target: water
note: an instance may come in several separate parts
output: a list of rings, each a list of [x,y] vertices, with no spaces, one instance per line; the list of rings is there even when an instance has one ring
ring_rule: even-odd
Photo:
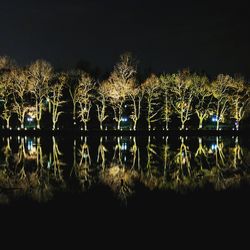
[[[0,204],[4,206],[21,203],[32,203],[40,205],[57,203],[64,199],[69,199],[74,204],[84,193],[88,197],[94,197],[97,193],[99,201],[103,193],[109,193],[106,203],[115,202],[122,206],[137,203],[148,198],[148,203],[164,200],[169,197],[183,197],[209,191],[209,193],[215,194],[229,190],[241,190],[248,182],[250,174],[249,168],[250,164],[250,144],[247,138],[232,136],[191,137],[167,136],[122,136],[118,137],[112,136],[76,136],[56,137],[28,137],[24,136],[2,137],[0,141]]]

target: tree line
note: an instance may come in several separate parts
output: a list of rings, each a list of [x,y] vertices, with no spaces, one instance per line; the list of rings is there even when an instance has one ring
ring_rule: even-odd
[[[117,130],[121,129],[124,112],[129,112],[129,117],[131,124],[131,129],[136,130],[138,126],[138,121],[143,120],[147,122],[147,129],[151,131],[158,122],[165,125],[161,128],[168,130],[171,123],[175,118],[180,124],[179,130],[185,130],[190,119],[197,120],[196,129],[202,129],[205,123],[211,116],[215,116],[216,130],[220,130],[220,124],[229,121],[234,121],[235,130],[239,130],[241,120],[247,116],[250,98],[249,87],[243,77],[220,74],[214,79],[210,79],[205,75],[194,73],[187,69],[182,70],[175,73],[158,75],[154,74],[149,75],[144,81],[140,82],[138,78],[137,62],[129,52],[120,56],[119,62],[115,65],[113,70],[107,78],[103,80],[94,79],[91,75],[81,70],[73,70],[65,72],[56,72],[50,63],[44,60],[38,60],[25,67],[18,66],[12,59],[6,56],[0,57],[0,88],[1,116],[6,129],[10,129],[10,121],[14,115],[17,118],[20,128],[24,130],[26,115],[33,117],[36,122],[36,127],[40,129],[43,115],[49,112],[53,131],[57,126],[59,118],[63,113],[72,112],[73,125],[82,124],[84,130],[88,130],[88,124],[95,113],[101,131],[105,128],[108,118],[113,120]]]

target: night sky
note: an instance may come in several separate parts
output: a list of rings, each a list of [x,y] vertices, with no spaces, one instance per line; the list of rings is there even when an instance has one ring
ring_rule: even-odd
[[[224,3],[220,1],[214,2],[195,1],[125,0],[55,0],[29,1],[23,0],[1,0],[0,11],[0,55],[9,55],[15,59],[21,64],[26,64],[38,58],[43,58],[50,61],[57,68],[66,68],[73,67],[80,61],[86,61],[105,70],[112,69],[113,65],[118,59],[120,54],[126,51],[131,51],[138,59],[143,67],[152,69],[157,72],[161,71],[170,72],[186,67],[199,71],[205,71],[212,76],[218,73],[241,73],[250,79],[249,63],[250,59],[250,9],[245,2],[237,1]]]

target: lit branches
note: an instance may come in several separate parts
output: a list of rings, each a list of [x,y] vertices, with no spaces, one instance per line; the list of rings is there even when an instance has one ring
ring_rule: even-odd
[[[94,90],[95,86],[94,80],[86,73],[82,73],[77,89],[77,104],[78,102],[80,108],[79,111],[79,115],[80,119],[84,124],[84,129],[86,132],[87,128],[87,123],[89,122],[90,118],[90,110],[92,106],[92,93],[90,93]]]
[[[44,108],[44,103],[47,98],[48,98],[49,88],[49,83],[51,79],[53,70],[51,65],[47,62],[42,60],[37,60],[29,66],[28,70],[29,78],[28,89],[34,99],[35,103],[35,115],[37,123],[37,128],[40,129],[40,122],[42,117],[42,113]]]
[[[212,82],[211,86],[211,90],[214,98],[215,98],[214,105],[213,109],[216,116],[216,130],[220,130],[219,129],[220,122],[224,122],[226,113],[228,109],[229,105],[229,91],[230,85],[232,85],[233,80],[230,76],[221,74],[217,76],[216,80]]]
[[[143,90],[145,94],[145,98],[147,103],[147,114],[148,130],[151,130],[152,123],[153,123],[159,120],[157,117],[157,115],[161,110],[160,106],[159,108],[160,90],[160,83],[159,79],[156,75],[152,74],[149,78],[147,78],[145,82],[142,85],[142,90]]]
[[[50,94],[50,100],[52,107],[52,111],[51,109],[52,115],[52,129],[55,130],[56,126],[57,121],[58,123],[59,116],[64,112],[60,111],[59,112],[59,108],[65,101],[62,100],[63,92],[63,90],[65,86],[66,81],[66,77],[65,74],[59,74],[56,78],[54,83],[51,85],[49,90]]]
[[[192,104],[194,96],[194,83],[196,75],[192,75],[189,71],[190,70],[184,70],[179,72],[177,73],[179,74],[174,74],[173,77],[173,84],[171,90],[173,97],[171,101],[172,101],[172,105],[176,114],[177,114],[180,119],[181,123],[181,130],[184,130],[186,122],[191,118],[189,117],[193,114],[192,111]]]

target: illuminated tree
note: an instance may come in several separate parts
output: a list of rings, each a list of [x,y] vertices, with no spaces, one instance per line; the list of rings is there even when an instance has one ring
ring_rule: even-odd
[[[66,77],[65,74],[61,74],[57,76],[54,83],[50,86],[49,93],[50,102],[52,106],[52,122],[53,124],[52,129],[55,130],[56,126],[56,124],[58,121],[59,116],[64,112],[60,111],[59,112],[59,108],[65,101],[62,100],[63,92],[63,90],[65,86],[66,81]]]
[[[216,130],[220,130],[219,129],[220,122],[224,122],[226,113],[228,111],[229,107],[229,93],[230,87],[232,84],[233,80],[230,76],[221,74],[217,76],[216,80],[212,82],[211,87],[211,91],[215,99],[213,105],[213,112],[215,113],[216,117]]]
[[[171,91],[173,94],[173,98],[171,99],[174,110],[180,119],[181,123],[181,130],[185,129],[185,125],[188,120],[189,120],[191,115],[193,114],[192,109],[192,104],[194,97],[194,83],[197,77],[196,75],[192,75],[189,71],[190,70],[184,70],[179,72],[176,74],[172,75],[173,79],[173,83],[172,86]]]
[[[67,78],[67,83],[70,96],[72,101],[73,107],[73,118],[74,126],[76,123],[76,112],[78,96],[78,85],[80,77],[81,79],[82,71],[78,70],[74,70],[69,72],[68,71]]]
[[[28,89],[34,99],[35,103],[35,116],[37,123],[37,128],[40,129],[40,123],[42,116],[43,111],[45,107],[45,102],[48,97],[49,93],[49,83],[52,77],[53,71],[52,67],[48,62],[41,60],[37,60],[29,66],[28,71],[29,76]]]
[[[5,70],[10,70],[14,68],[16,68],[16,64],[15,61],[10,58],[11,57],[5,56],[0,56],[0,71]]]
[[[237,77],[238,78],[234,78],[230,86],[231,89],[230,94],[230,99],[231,113],[236,122],[235,121],[236,130],[239,130],[240,122],[244,117],[246,112],[247,105],[249,104],[250,97],[249,88],[246,86],[243,78]]]
[[[12,112],[12,101],[11,99],[13,91],[12,90],[12,82],[10,72],[4,72],[4,73],[0,75],[0,100],[2,103],[3,111],[2,109],[1,118],[4,120],[6,124],[6,128],[9,129],[10,125],[10,120]]]
[[[203,121],[209,118],[209,116],[212,112],[212,106],[211,108],[212,102],[212,94],[208,78],[204,76],[196,76],[197,78],[197,82],[196,80],[194,84],[195,100],[195,104],[194,106],[195,112],[199,120],[199,127],[197,128],[202,129],[203,127]]]
[[[132,102],[131,109],[132,107],[132,113],[130,116],[133,122],[133,130],[136,130],[138,120],[140,119],[141,113],[141,104],[144,94],[144,89],[141,89],[143,88],[137,86],[133,89],[132,87],[128,94],[129,98]]]
[[[29,109],[29,105],[27,101],[28,87],[27,77],[27,73],[25,70],[18,68],[19,69],[12,70],[10,74],[11,74],[12,83],[13,99],[13,112],[16,113],[21,126],[21,129],[25,128],[24,127],[25,116]]]
[[[171,97],[172,80],[172,76],[170,75],[161,75],[160,78],[160,87],[163,93],[164,102],[164,106],[162,114],[163,114],[163,119],[165,122],[165,129],[168,130],[169,128],[169,123],[171,120],[171,115],[173,112],[171,102],[172,95]]]
[[[160,106],[159,108],[160,89],[160,83],[159,79],[156,75],[152,74],[149,78],[147,78],[145,82],[142,85],[142,90],[144,91],[145,95],[144,94],[147,104],[147,114],[148,130],[151,130],[152,123],[153,123],[159,120],[157,117],[157,115],[161,110]]]
[[[89,113],[90,115],[90,110],[92,106],[92,93],[90,93],[94,90],[95,86],[94,80],[86,73],[82,73],[81,77],[78,84],[77,91],[77,102],[79,105],[79,115],[80,119],[84,124],[84,130],[87,130],[87,123],[89,122],[90,118]]]
[[[106,111],[107,109],[107,100],[108,92],[111,90],[107,88],[109,85],[110,84],[106,84],[103,81],[97,89],[97,103],[96,103],[98,119],[100,125],[100,129],[103,130],[103,123],[108,117],[108,115]]]
[[[104,82],[104,88],[109,90],[107,93],[107,97],[109,101],[114,112],[114,119],[117,123],[117,129],[119,130],[122,119],[123,109],[124,104],[131,90],[135,88],[135,83],[136,65],[131,55],[127,53],[120,56],[120,62],[116,64],[113,71],[107,81]]]

